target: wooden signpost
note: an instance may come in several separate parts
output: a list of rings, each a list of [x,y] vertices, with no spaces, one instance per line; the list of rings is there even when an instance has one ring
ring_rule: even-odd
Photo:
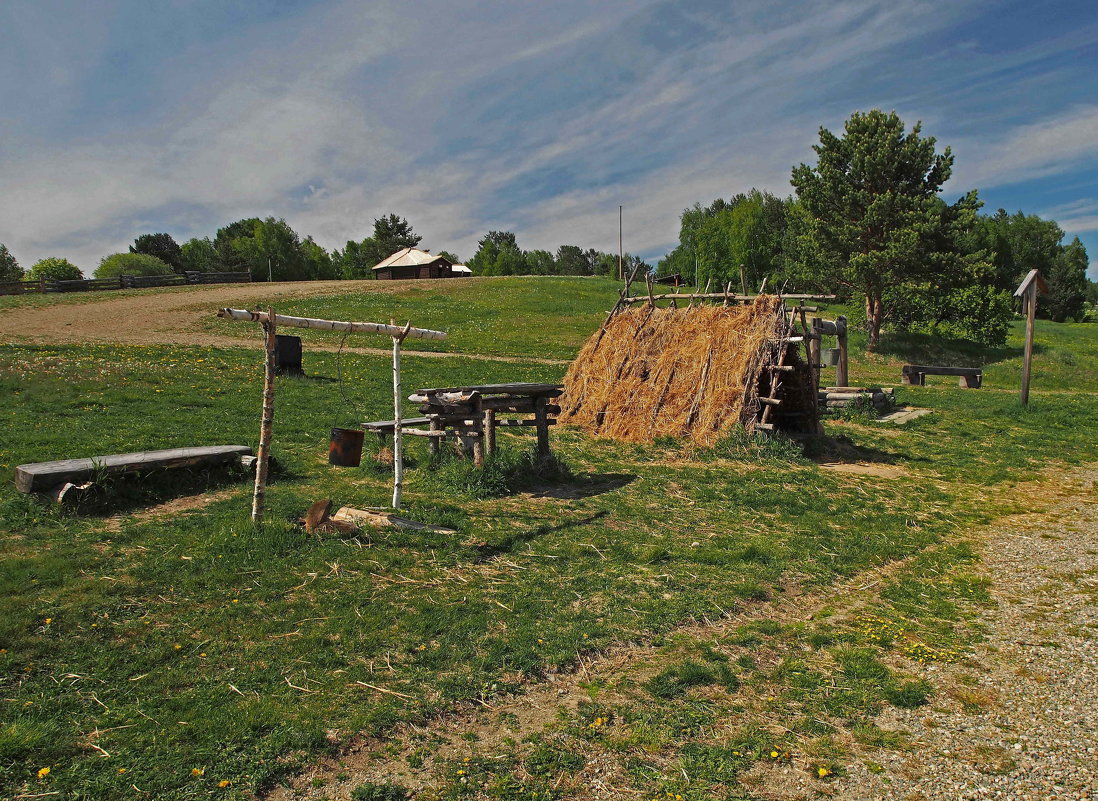
[[[406,337],[436,340],[447,338],[445,332],[411,327],[410,323],[404,326],[374,323],[338,321],[277,315],[271,308],[264,312],[224,308],[217,312],[218,316],[227,319],[261,323],[265,336],[265,363],[263,408],[252,514],[253,522],[262,522],[265,500],[265,491],[273,427],[276,362],[276,326],[389,335],[392,340],[392,357],[394,418],[397,422],[394,437],[394,488],[392,502],[394,508],[400,508],[403,473],[402,442],[400,435],[401,406],[400,364],[400,346]]]
[[[1036,303],[1038,294],[1048,292],[1048,287],[1037,269],[1030,271],[1015,292],[1013,297],[1021,297],[1023,301],[1023,311],[1026,315],[1027,321],[1021,391],[1021,401],[1022,405],[1028,405]]]

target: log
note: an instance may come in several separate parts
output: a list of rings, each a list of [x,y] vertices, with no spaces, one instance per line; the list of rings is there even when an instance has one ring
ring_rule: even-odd
[[[730,295],[723,292],[717,293],[701,292],[703,293],[681,294],[672,293],[652,296],[637,296],[622,299],[624,303],[648,302],[661,300],[700,299],[718,299],[745,302],[753,302],[759,295],[742,294],[736,295]],[[780,295],[783,299],[802,300],[817,300],[826,301],[835,299],[836,295],[800,294]]]
[[[457,530],[450,528],[417,522],[388,512],[358,509],[350,507],[342,507],[331,517],[334,521],[374,527],[381,527],[390,526],[414,530],[445,534],[458,534]]]
[[[130,473],[155,470],[230,463],[237,460],[242,455],[250,455],[252,451],[250,447],[242,445],[223,445],[218,446],[179,448],[24,464],[17,467],[15,473],[15,486],[21,492],[45,492],[62,483],[81,483],[92,478],[98,473]]]
[[[446,332],[397,325],[362,322],[353,322],[275,315],[275,325],[281,326],[322,330],[331,330],[358,333],[373,333],[394,336],[404,335],[417,339],[439,340],[447,338]],[[268,318],[268,312],[224,308],[217,311],[217,316],[227,319],[258,322],[265,322]]]

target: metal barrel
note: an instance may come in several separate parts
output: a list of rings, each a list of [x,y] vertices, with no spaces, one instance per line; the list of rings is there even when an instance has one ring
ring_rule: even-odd
[[[360,466],[364,434],[364,430],[340,428],[333,428],[331,431],[329,457],[329,463],[334,466],[355,467]]]

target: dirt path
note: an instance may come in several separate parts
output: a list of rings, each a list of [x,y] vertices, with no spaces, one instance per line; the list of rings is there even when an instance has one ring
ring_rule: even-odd
[[[203,329],[203,320],[219,308],[229,306],[249,306],[260,300],[305,298],[354,292],[393,293],[406,288],[399,282],[381,282],[365,280],[238,284],[168,289],[153,293],[96,298],[95,302],[59,303],[42,306],[0,310],[0,342],[39,344],[70,344],[179,345],[217,347],[260,347],[261,339],[255,329],[240,326],[238,335],[211,334]],[[560,360],[446,352],[431,352],[406,349],[404,355],[442,358],[469,357],[492,361],[524,363],[568,364]],[[389,348],[347,347],[343,351],[371,355],[389,355]],[[310,343],[310,349],[332,352],[339,350],[336,346]],[[425,280],[416,285],[432,286],[439,280]]]

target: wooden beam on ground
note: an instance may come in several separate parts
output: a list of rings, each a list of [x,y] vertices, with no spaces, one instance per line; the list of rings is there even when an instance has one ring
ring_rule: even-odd
[[[388,512],[358,509],[350,507],[342,507],[331,517],[334,521],[374,527],[392,526],[401,528],[447,534],[457,534],[457,530],[450,528],[417,522]]]

